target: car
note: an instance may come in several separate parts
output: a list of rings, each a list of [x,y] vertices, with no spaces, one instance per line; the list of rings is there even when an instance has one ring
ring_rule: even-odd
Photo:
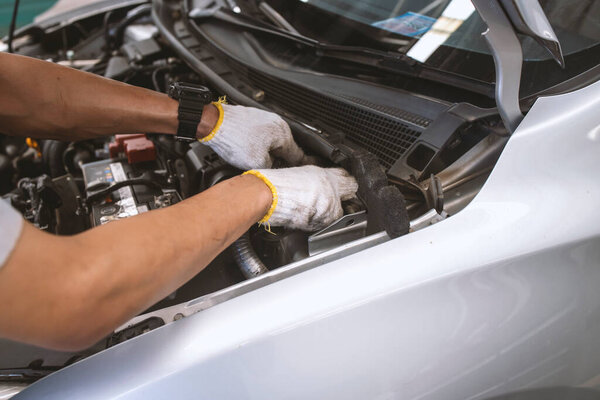
[[[91,348],[77,352],[57,352],[5,340],[0,342],[0,392],[17,399],[200,399],[475,399],[562,396],[597,396],[600,380],[600,184],[600,2],[497,0],[396,1],[292,0],[104,0],[18,29],[11,44],[16,52],[164,92],[176,81],[203,84],[230,102],[279,112],[288,122],[298,143],[322,165],[346,167],[359,182],[358,199],[344,203],[345,216],[318,233],[253,227],[192,280]],[[240,173],[200,143],[179,143],[163,134],[145,133],[79,142],[23,141],[4,135],[0,140],[0,189],[34,226],[56,234],[72,234],[157,208],[166,207]],[[143,142],[144,152],[127,144]]]

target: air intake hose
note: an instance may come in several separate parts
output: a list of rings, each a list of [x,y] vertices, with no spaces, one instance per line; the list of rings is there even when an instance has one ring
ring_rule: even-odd
[[[250,240],[249,232],[247,232],[239,238],[231,245],[231,249],[234,258],[244,276],[248,279],[250,279],[269,271],[260,259],[254,250]]]

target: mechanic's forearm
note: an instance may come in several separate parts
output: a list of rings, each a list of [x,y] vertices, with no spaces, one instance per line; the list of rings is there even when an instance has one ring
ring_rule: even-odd
[[[177,116],[178,103],[164,94],[133,86],[41,60],[0,52],[0,131],[5,134],[67,140],[83,139],[122,133],[161,133],[172,134],[176,133],[178,123]],[[199,127],[199,138],[207,135],[215,124],[218,117],[218,111],[213,105],[205,106],[205,112]]]
[[[0,271],[0,336],[54,348],[71,349],[87,346],[109,333],[119,325],[169,294],[200,271],[216,256],[266,213],[272,201],[271,190],[260,180],[251,175],[231,179],[177,205],[106,225],[69,238],[61,238],[43,233],[28,225],[9,261]]]

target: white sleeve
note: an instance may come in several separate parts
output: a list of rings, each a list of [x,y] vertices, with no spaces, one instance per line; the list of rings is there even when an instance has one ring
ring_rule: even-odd
[[[0,199],[0,268],[3,266],[16,244],[21,232],[23,224],[23,219],[19,212],[12,207],[4,200]]]

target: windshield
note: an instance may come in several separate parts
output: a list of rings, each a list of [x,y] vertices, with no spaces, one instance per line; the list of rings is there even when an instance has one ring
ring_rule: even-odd
[[[490,53],[481,35],[485,29],[485,25],[476,12],[470,0],[432,0],[428,1],[416,0],[363,0],[359,2],[352,0],[308,0],[303,2],[326,11],[384,31],[411,38],[424,39],[431,42],[431,34],[442,36],[445,40],[438,44],[484,53]],[[600,42],[600,1],[596,0],[546,0],[541,3],[562,44],[565,56],[588,48]],[[551,55],[532,46],[527,46],[524,52],[527,60],[549,59]],[[422,40],[417,40],[413,47],[418,47]]]
[[[386,50],[404,53],[427,66],[490,83],[495,79],[493,63],[488,46],[481,34],[487,28],[469,0],[312,0],[278,1],[272,0],[271,3],[307,34],[325,42],[348,45],[375,47]],[[540,0],[541,4],[561,43],[563,52],[566,57],[567,67],[564,71],[553,61],[551,54],[529,37],[522,37],[522,42],[525,63],[523,77],[538,82],[525,84],[525,91],[534,92],[558,83],[596,66],[600,58],[600,0]]]

